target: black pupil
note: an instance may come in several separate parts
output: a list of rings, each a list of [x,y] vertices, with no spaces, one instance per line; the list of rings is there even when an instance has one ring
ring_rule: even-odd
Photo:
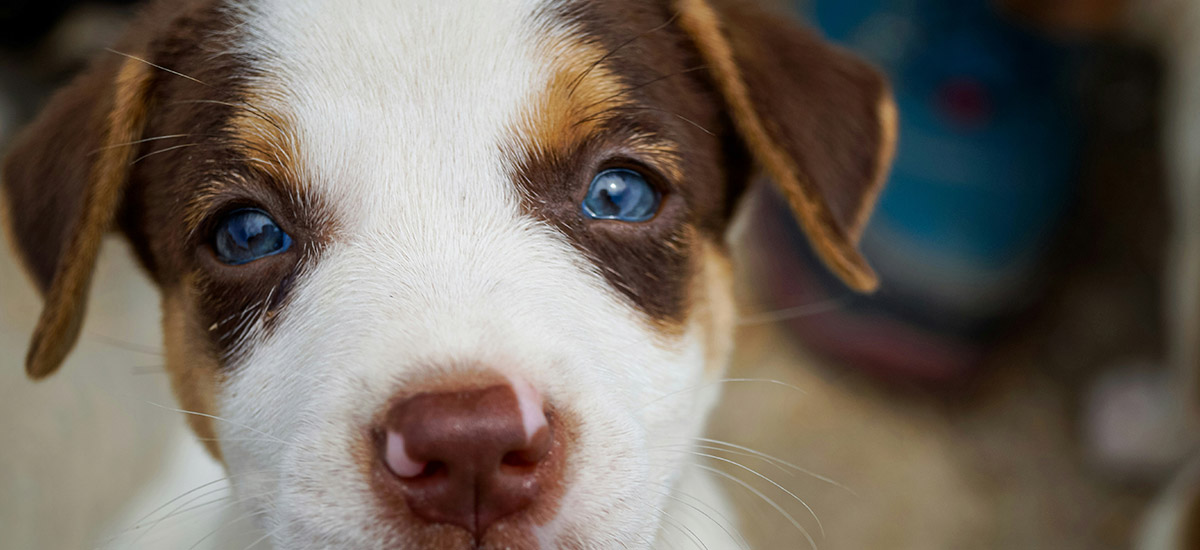
[[[620,185],[615,187],[617,189],[607,188],[601,191],[602,196],[612,204],[614,208],[614,213],[620,213],[624,206],[624,203],[628,194],[628,187],[624,185]]]

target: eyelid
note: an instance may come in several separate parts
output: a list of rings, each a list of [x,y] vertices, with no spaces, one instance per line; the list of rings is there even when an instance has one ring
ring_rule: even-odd
[[[272,177],[252,167],[241,167],[207,175],[198,182],[196,194],[188,200],[184,216],[189,245],[193,247],[202,246],[209,238],[222,218],[232,212],[242,208],[253,208],[261,210],[274,220],[280,227],[293,236],[297,234],[297,221],[280,214],[289,210],[285,206],[293,199],[283,187],[275,182]]]

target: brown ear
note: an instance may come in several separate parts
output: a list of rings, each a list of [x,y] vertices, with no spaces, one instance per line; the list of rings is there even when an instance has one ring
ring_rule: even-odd
[[[896,139],[896,112],[890,89],[881,75],[863,61],[822,41],[819,37],[782,16],[766,12],[753,3],[735,0],[675,0],[680,27],[691,36],[714,78],[737,129],[752,154],[780,188],[820,257],[843,281],[858,291],[873,291],[878,285],[877,277],[856,248],[890,166]]]
[[[83,319],[91,277],[103,236],[113,225],[128,178],[129,167],[144,125],[151,67],[142,62],[113,55],[101,60],[53,98],[37,119],[17,139],[4,162],[2,179],[13,241],[46,301],[26,358],[27,374],[35,380],[49,375],[59,367],[77,340]]]

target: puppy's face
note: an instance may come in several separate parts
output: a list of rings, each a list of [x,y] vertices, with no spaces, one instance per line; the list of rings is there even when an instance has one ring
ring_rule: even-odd
[[[197,1],[152,7],[113,53],[57,97],[8,158],[4,181],[17,244],[48,301],[28,358],[31,376],[41,377],[56,368],[74,341],[101,232],[114,226],[126,233],[163,295],[168,372],[193,428],[224,464],[276,547],[403,548],[643,548],[655,539],[659,516],[685,464],[664,447],[689,444],[699,434],[730,350],[734,315],[724,234],[755,160],[770,171],[829,266],[860,290],[873,286],[872,275],[853,249],[889,159],[894,122],[884,84],[870,69],[788,24],[747,6],[711,6],[704,2],[558,2],[515,0],[478,2]]]

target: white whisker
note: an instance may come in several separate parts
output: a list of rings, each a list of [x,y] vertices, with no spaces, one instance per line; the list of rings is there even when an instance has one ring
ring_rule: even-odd
[[[737,326],[749,326],[765,324],[798,318],[833,311],[843,307],[848,299],[847,295],[818,302],[777,310],[742,316],[737,321]]]
[[[171,134],[146,138],[114,144],[107,145],[96,149],[87,154],[91,156],[106,150],[162,140],[184,138],[193,136],[193,134]]]
[[[153,151],[135,159],[130,164],[130,166],[134,165],[150,157],[176,150],[201,145],[198,143],[189,143],[185,144],[177,145]]]
[[[692,509],[703,516],[716,525],[729,536],[731,540],[745,550],[750,550],[750,546],[748,542],[730,519],[722,514],[712,506],[697,498],[663,484],[651,482],[653,484],[665,488],[667,492],[658,492],[662,495]],[[685,501],[680,497],[686,497],[690,498],[700,505],[704,506],[714,513],[721,517],[725,523],[721,522],[695,504]],[[726,524],[733,527],[734,531],[730,531]]]
[[[676,528],[687,537],[691,542],[695,543],[704,550],[708,550],[707,545],[689,528],[682,522],[669,515],[666,511],[659,507],[651,505],[651,508],[657,511],[660,515],[660,520],[666,525]]]
[[[860,496],[852,489],[843,484],[787,461],[752,448],[720,440],[701,437],[696,437],[695,441],[727,446],[738,450],[747,452],[764,460],[782,465],[844,490],[856,498]]]
[[[205,86],[209,86],[209,85],[195,78],[177,71],[155,64],[145,59],[109,48],[105,48],[106,51],[140,62],[152,67],[180,77],[187,79]]]
[[[772,499],[760,491],[739,478],[715,468],[693,462],[690,466],[698,468],[731,481],[737,484],[761,499],[782,515],[803,535],[813,550],[817,550],[817,546],[815,541],[804,527],[788,512]]]
[[[145,402],[156,407],[166,410],[183,414],[187,414],[221,421],[233,426],[249,430],[265,437],[272,441],[286,446],[289,443],[260,430],[217,416],[183,409],[172,408],[149,401]]]
[[[220,526],[195,542],[188,550],[195,550],[206,540],[214,536],[219,532],[239,522],[258,516],[266,514],[266,511],[258,511],[256,512],[248,512]]]
[[[696,451],[692,451],[689,453],[702,457],[720,461],[742,469],[763,480],[790,496],[808,510],[816,522],[818,526],[820,534],[824,539],[825,533],[822,524],[814,510],[802,499],[792,492],[770,478],[747,466],[741,464],[733,460],[709,454]]]

